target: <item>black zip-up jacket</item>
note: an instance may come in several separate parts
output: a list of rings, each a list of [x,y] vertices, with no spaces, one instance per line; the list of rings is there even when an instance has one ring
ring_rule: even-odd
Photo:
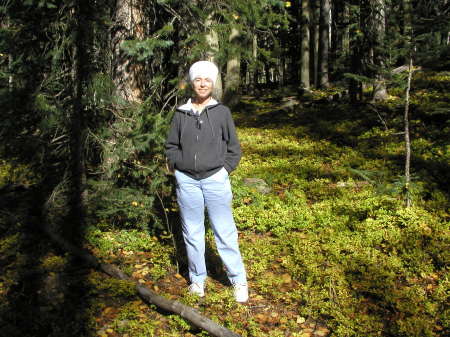
[[[206,178],[217,172],[223,167],[230,173],[237,167],[241,157],[241,151],[234,123],[229,108],[219,103],[218,104],[207,106],[198,116],[191,111],[177,109],[173,118],[166,143],[166,155],[168,159],[170,167],[178,170],[197,180]]]

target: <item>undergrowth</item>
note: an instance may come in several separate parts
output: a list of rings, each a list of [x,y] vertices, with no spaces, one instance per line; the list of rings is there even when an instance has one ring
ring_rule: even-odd
[[[240,165],[231,176],[234,194],[233,207],[250,286],[250,302],[246,305],[235,304],[218,256],[214,251],[213,235],[209,229],[207,236],[209,277],[204,300],[187,293],[186,258],[178,236],[174,247],[169,233],[159,237],[140,229],[121,229],[106,222],[87,228],[86,246],[104,261],[117,265],[136,281],[169,298],[184,302],[243,336],[310,336],[313,331],[336,337],[363,336],[444,336],[450,334],[450,282],[449,271],[450,253],[449,194],[444,183],[449,175],[448,119],[442,111],[448,101],[449,74],[422,74],[415,77],[411,111],[413,164],[415,190],[413,207],[405,209],[402,191],[403,156],[402,119],[402,101],[392,88],[390,100],[376,106],[377,112],[365,105],[353,106],[340,102],[324,102],[325,93],[313,94],[287,110],[280,109],[281,98],[274,93],[264,99],[245,98],[234,115],[244,155]],[[50,246],[46,240],[30,231],[26,218],[16,217],[3,210],[1,214],[0,265],[0,313],[9,336],[32,336],[34,332],[48,332],[47,336],[208,336],[177,316],[161,312],[134,297],[131,283],[111,280],[97,272],[86,270]],[[13,180],[13,166],[2,160],[0,173],[3,184]],[[271,190],[262,194],[255,186],[246,184],[246,178],[262,178]],[[167,206],[168,220],[176,219],[177,213],[172,204]],[[24,316],[33,329],[13,326]],[[64,319],[75,317],[64,329]]]

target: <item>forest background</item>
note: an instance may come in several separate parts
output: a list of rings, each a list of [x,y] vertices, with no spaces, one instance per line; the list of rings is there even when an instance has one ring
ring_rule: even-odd
[[[0,139],[0,319],[6,336],[207,336],[177,316],[159,312],[136,299],[129,282],[112,281],[54,246],[43,232],[44,226],[104,260],[119,265],[129,276],[168,297],[182,301],[243,336],[442,336],[450,334],[449,203],[450,2],[445,0],[347,0],[293,1],[259,0],[238,1],[48,0],[0,1]],[[189,65],[202,58],[215,62],[221,71],[214,95],[232,108],[244,154],[240,167],[233,175],[234,211],[250,281],[251,297],[248,306],[235,304],[224,286],[223,272],[215,254],[208,257],[212,276],[208,298],[202,302],[186,293],[186,263],[179,234],[172,177],[166,168],[163,147],[173,110],[190,95],[186,76]],[[210,231],[207,244],[214,246]]]

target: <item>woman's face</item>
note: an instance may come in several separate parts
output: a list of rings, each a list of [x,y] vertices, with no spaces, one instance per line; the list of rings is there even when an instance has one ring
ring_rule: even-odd
[[[197,98],[201,100],[203,100],[211,96],[213,88],[213,83],[211,79],[202,77],[198,77],[193,80],[193,89]]]

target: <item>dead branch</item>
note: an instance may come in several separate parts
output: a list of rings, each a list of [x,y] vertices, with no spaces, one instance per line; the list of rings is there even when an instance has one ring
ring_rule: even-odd
[[[216,323],[203,315],[193,308],[176,301],[171,300],[159,295],[145,286],[141,285],[134,281],[136,288],[139,295],[145,302],[153,304],[162,309],[179,315],[188,321],[193,325],[206,331],[214,336],[221,337],[241,337],[241,336]],[[59,235],[55,233],[45,225],[44,230],[50,238],[62,248],[86,262],[90,266],[101,271],[110,276],[118,279],[132,281],[133,280],[118,268],[113,265],[105,263],[101,263],[98,259],[87,251],[79,248],[67,241]]]

